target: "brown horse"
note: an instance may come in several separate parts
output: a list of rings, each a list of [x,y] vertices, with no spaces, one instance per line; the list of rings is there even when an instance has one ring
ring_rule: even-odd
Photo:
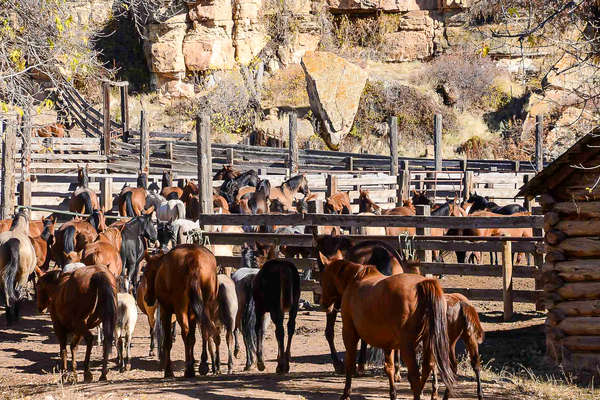
[[[77,218],[67,222],[56,232],[54,243],[51,248],[51,253],[54,260],[59,266],[64,266],[67,260],[66,255],[73,252],[82,252],[86,245],[94,242],[98,236],[98,232],[103,232],[106,228],[104,214],[100,211],[95,210],[87,221]]]
[[[416,214],[412,200],[403,200],[403,206],[385,210],[376,204],[369,196],[369,192],[361,189],[359,199],[359,213],[373,213],[379,215],[413,216]],[[385,230],[387,236],[396,236],[403,234],[415,235],[416,231],[414,227],[386,227]]]
[[[455,351],[457,340],[462,339],[465,345],[470,358],[471,364],[476,376],[478,400],[483,400],[483,395],[481,385],[480,373],[481,363],[479,352],[479,346],[483,341],[485,334],[480,322],[477,311],[465,296],[457,293],[447,294],[444,295],[447,305],[448,332],[450,347],[450,360],[452,368],[456,375],[458,364]],[[433,370],[432,393],[432,398],[437,398],[437,375],[434,366],[432,366]],[[444,396],[445,400],[449,398],[449,393],[447,389]]]
[[[86,168],[78,167],[78,186],[72,195],[69,201],[69,211],[79,213],[91,214],[93,210],[98,210],[100,207],[97,194],[89,188],[89,179],[86,165]]]
[[[97,240],[97,241],[89,244],[84,248],[81,260],[85,265],[105,265],[112,274],[117,278],[122,273],[123,263],[120,254],[120,248],[115,248],[112,243],[102,240]]]
[[[348,192],[337,192],[331,196],[326,199],[324,206],[324,212],[328,214],[351,214],[351,207],[350,200]]]
[[[34,237],[29,236],[34,248],[36,256],[36,273],[38,276],[45,272],[49,269],[51,258],[51,253],[50,248],[54,242],[53,229],[53,225],[51,231],[50,227],[45,228],[41,235]]]
[[[146,190],[147,179],[146,178],[146,174],[142,173],[138,176],[137,187],[134,188],[125,186],[121,191],[118,198],[118,205],[119,215],[124,216],[133,217],[141,215],[144,213],[148,213],[145,208],[147,191]]]
[[[222,209],[221,213],[224,214],[228,214],[230,213],[229,204],[228,204],[226,199],[222,196],[221,195],[213,194],[213,206],[215,210],[218,209]],[[186,209],[186,213],[187,215],[187,211]]]
[[[45,228],[48,226],[51,234],[54,234],[54,227],[56,219],[55,215],[53,213],[47,217],[40,219],[42,220],[29,221],[29,233],[30,237],[36,237],[41,235]],[[11,226],[13,222],[13,219],[5,219],[0,221],[0,233],[4,232],[9,231]]]
[[[53,270],[41,276],[38,281],[37,288],[37,304],[39,312],[49,309],[55,333],[59,341],[61,361],[61,369],[65,374],[67,370],[67,340],[71,338],[70,344],[72,360],[72,370],[74,381],[77,382],[76,359],[76,348],[83,337],[87,345],[84,366],[84,382],[91,382],[93,378],[89,366],[94,337],[91,331],[102,323],[103,337],[103,358],[102,373],[99,380],[104,382],[107,378],[108,368],[108,359],[113,339],[113,334],[117,313],[115,279],[104,266],[89,266],[78,269],[71,273],[62,274],[60,270]]]
[[[148,282],[148,288],[146,293],[145,300],[149,305],[154,305],[157,299],[161,309],[161,323],[165,337],[161,352],[164,359],[165,377],[173,377],[170,355],[172,340],[170,327],[172,314],[176,314],[185,346],[185,359],[186,363],[185,376],[190,377],[194,376],[194,364],[193,350],[195,339],[196,323],[201,322],[202,340],[203,344],[199,373],[205,375],[209,369],[207,359],[207,345],[216,328],[213,322],[216,316],[217,301],[217,269],[216,260],[210,251],[201,246],[193,244],[185,244],[177,246],[167,253],[155,255],[145,254],[147,265],[144,273]]]
[[[339,293],[343,293],[341,304],[343,338],[346,349],[345,365],[346,373],[346,383],[341,400],[350,399],[351,384],[355,369],[356,345],[361,338],[371,345],[383,349],[385,357],[385,370],[388,377],[390,389],[390,399],[396,399],[394,363],[392,357],[392,351],[399,348],[401,357],[408,371],[408,377],[415,400],[420,399],[421,392],[431,371],[432,359],[437,364],[443,381],[451,393],[455,378],[450,364],[446,306],[443,290],[437,279],[429,279],[413,274],[399,274],[388,277],[382,275],[375,267],[358,264],[343,260],[337,260],[326,265],[321,275],[322,294],[321,301],[322,306],[331,311],[339,297]],[[415,351],[420,340],[423,340],[423,374],[419,374]]]
[[[301,174],[293,177],[284,182],[279,186],[271,188],[269,198],[271,201],[278,200],[283,204],[284,210],[291,212],[295,212],[293,205],[294,197],[296,193],[301,193],[306,196],[310,195],[310,191],[308,187],[308,182],[305,175]]]
[[[224,165],[223,168],[216,173],[213,178],[214,181],[233,179],[241,175],[241,171],[233,169],[233,166],[229,165]]]
[[[183,194],[183,189],[179,187],[173,185],[173,180],[171,171],[164,170],[162,177],[162,188],[160,194],[168,200],[175,199],[180,199]]]
[[[54,137],[61,138],[65,137],[65,133],[67,129],[64,124],[56,123],[55,124],[47,125],[40,128],[34,130],[34,136],[46,138]]]
[[[199,193],[198,185],[191,181],[186,181],[184,186],[182,195],[180,199],[185,203],[187,203],[187,202],[191,196],[198,195]]]

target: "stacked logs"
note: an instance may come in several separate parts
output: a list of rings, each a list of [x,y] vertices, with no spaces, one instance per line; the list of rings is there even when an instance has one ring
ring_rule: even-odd
[[[539,199],[544,211],[544,222],[546,249],[546,261],[541,271],[540,279],[543,283],[545,307],[549,310],[546,322],[547,353],[555,360],[573,368],[595,370],[600,363],[600,201],[586,201],[584,197],[567,202],[557,202],[550,194],[544,194]]]

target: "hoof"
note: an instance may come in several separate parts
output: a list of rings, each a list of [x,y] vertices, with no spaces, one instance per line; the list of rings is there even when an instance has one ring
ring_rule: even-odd
[[[165,378],[174,378],[174,375],[172,370],[165,370],[164,377]]]
[[[260,361],[258,361],[257,364],[257,369],[260,371],[264,371],[265,369],[265,367],[264,362]]]
[[[396,382],[400,382],[401,380],[401,376],[399,372],[397,372],[394,377],[394,381]]]
[[[337,374],[345,374],[345,367],[343,363],[341,362],[336,362],[338,363],[334,363],[334,369]]]
[[[131,371],[132,368],[130,363],[129,363],[125,365],[125,370],[127,371]]]
[[[199,366],[199,374],[202,375],[207,375],[209,371],[209,367],[207,362],[201,362]]]
[[[348,395],[342,395],[340,398],[340,400],[350,400],[350,396]]]
[[[195,373],[193,367],[191,368],[186,368],[184,375],[185,378],[191,378],[195,377]]]
[[[251,364],[247,364],[246,366],[245,364],[244,371],[251,371],[253,369],[253,365]]]
[[[93,376],[91,372],[87,371],[85,372],[84,373],[84,383],[89,383],[93,381]]]
[[[102,374],[99,379],[99,381],[107,381],[107,376],[106,374]]]
[[[235,348],[237,349],[234,349],[234,357],[237,358],[239,357],[240,352],[239,348]]]
[[[120,366],[119,368],[119,372],[122,373],[126,371],[126,368],[124,366]]]
[[[154,357],[155,355],[155,353],[153,349],[152,348],[149,352],[149,357]]]

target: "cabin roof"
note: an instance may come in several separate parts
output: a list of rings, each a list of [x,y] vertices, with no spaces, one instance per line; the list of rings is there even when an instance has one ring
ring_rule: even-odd
[[[548,165],[526,184],[521,187],[517,197],[523,196],[532,197],[547,192],[551,189],[557,187],[574,172],[578,170],[572,167],[600,154],[600,128],[596,128],[581,138],[554,161]]]

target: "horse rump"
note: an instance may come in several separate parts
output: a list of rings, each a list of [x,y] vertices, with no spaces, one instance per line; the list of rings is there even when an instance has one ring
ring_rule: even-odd
[[[435,362],[440,370],[440,375],[448,390],[450,395],[453,390],[453,386],[455,382],[455,377],[450,363],[449,352],[449,342],[446,311],[447,307],[442,288],[438,281],[434,279],[427,279],[417,284],[417,291],[418,303],[423,315],[424,331],[424,356],[432,351]]]
[[[241,325],[240,329],[244,340],[245,346],[247,346],[248,350],[251,354],[256,354],[257,348],[257,340],[255,328],[256,322],[256,307],[253,295],[252,294],[252,287],[246,287],[245,292],[249,294],[246,302],[243,306],[241,317]],[[252,286],[253,280],[252,279],[245,281],[245,285]]]
[[[16,276],[19,268],[20,260],[20,241],[16,238],[11,238],[0,246],[0,256],[4,262],[4,267],[2,277],[2,282],[4,286],[4,292],[3,294],[5,298],[7,310],[7,318],[10,318],[9,314],[12,307],[18,300],[18,296],[15,285]]]
[[[190,302],[190,306],[192,310],[196,317],[197,321],[201,322],[205,327],[207,327],[211,335],[217,331],[215,324],[207,314],[200,287],[200,284],[197,277],[192,277],[190,284],[189,294]]]
[[[75,252],[75,241],[76,229],[74,226],[70,225],[71,226],[67,226],[64,230],[63,239],[63,251],[65,254],[69,254]]]
[[[102,327],[105,343],[112,344],[117,317],[117,303],[115,289],[112,283],[106,274],[107,273],[97,272],[90,278],[90,289],[96,290],[97,296],[97,312],[100,316],[102,321]]]
[[[133,208],[132,201],[132,191],[129,191],[124,194],[124,201],[126,209],[126,213],[128,217],[134,217],[136,216]]]
[[[84,209],[86,214],[91,214],[93,211],[92,201],[89,192],[86,190],[84,190],[78,195],[82,197],[81,198],[84,204]]]
[[[461,307],[460,312],[465,322],[467,331],[469,335],[475,338],[480,345],[483,342],[485,335],[484,329],[481,325],[480,320],[478,314],[476,310],[472,305],[465,301],[461,301],[460,306]]]

